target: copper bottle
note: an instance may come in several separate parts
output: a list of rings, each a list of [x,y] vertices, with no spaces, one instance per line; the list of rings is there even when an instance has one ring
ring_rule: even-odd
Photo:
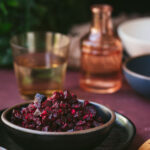
[[[114,35],[113,30],[112,23],[111,19],[112,7],[108,5],[93,5],[91,9],[93,16],[92,22],[89,33],[81,40],[81,73],[80,84],[81,88],[82,88],[88,91],[98,93],[112,93],[120,89],[121,88],[122,80],[121,74],[122,54],[122,45],[119,39]]]

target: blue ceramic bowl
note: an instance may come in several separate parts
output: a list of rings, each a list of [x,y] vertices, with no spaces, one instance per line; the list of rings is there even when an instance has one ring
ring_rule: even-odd
[[[142,55],[144,56],[140,56],[128,59],[124,64],[123,67],[123,71],[126,79],[133,89],[139,93],[147,97],[150,97],[150,55]]]

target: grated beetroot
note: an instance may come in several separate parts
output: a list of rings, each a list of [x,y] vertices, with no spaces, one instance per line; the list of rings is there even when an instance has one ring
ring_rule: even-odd
[[[96,110],[95,107],[91,105],[88,101],[84,101],[84,103],[81,103],[81,102],[77,100],[77,96],[76,95],[72,94],[68,91],[63,91],[65,92],[60,91],[62,92],[54,92],[52,96],[47,98],[43,95],[39,94],[36,94],[35,97],[34,102],[30,104],[26,107],[21,108],[13,109],[11,116],[11,122],[22,127],[36,130],[48,132],[48,131],[59,132],[70,132],[92,128],[102,125],[104,123],[101,117]]]

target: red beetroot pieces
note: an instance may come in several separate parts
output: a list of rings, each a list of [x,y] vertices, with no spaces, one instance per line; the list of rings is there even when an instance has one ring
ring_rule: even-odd
[[[95,127],[103,124],[102,118],[99,116],[94,106],[92,106],[87,100],[83,103],[79,102],[76,95],[72,94],[68,91],[63,91],[65,92],[54,92],[52,96],[47,98],[43,95],[37,94],[35,96],[34,102],[30,104],[26,107],[15,109],[12,112],[11,118],[11,122],[22,127],[36,130],[45,131],[66,132],[64,131],[70,132],[74,131],[87,129]]]

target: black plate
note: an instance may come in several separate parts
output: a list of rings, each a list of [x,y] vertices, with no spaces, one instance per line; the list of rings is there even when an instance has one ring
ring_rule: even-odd
[[[109,135],[101,145],[95,149],[93,150],[123,150],[127,149],[127,148],[131,142],[134,137],[136,130],[134,125],[129,119],[122,115],[116,112],[116,119],[115,124]],[[8,149],[9,150],[21,150],[18,145],[17,145],[6,135],[5,130],[0,119],[0,146],[2,146]],[[0,116],[2,112],[3,111],[0,111]]]

